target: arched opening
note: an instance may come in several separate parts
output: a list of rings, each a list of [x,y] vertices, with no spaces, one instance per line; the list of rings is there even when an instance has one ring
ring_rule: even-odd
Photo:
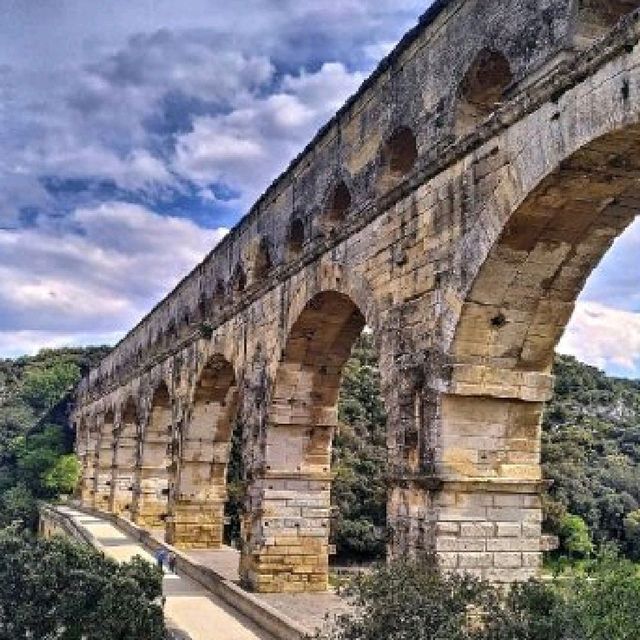
[[[337,567],[365,565],[385,558],[387,538],[386,518],[388,477],[387,416],[381,388],[381,375],[374,333],[366,326],[353,347],[349,358],[343,368],[338,403],[338,425],[333,442],[331,468],[332,472],[330,546],[333,552],[329,563]]]
[[[481,480],[494,487],[494,504],[512,505],[511,519],[517,524],[510,547],[532,550],[521,557],[523,563],[495,573],[495,578],[508,581],[513,570],[525,576],[535,573],[540,565],[542,467],[541,462],[541,422],[545,402],[551,398],[553,388],[552,369],[555,348],[572,315],[576,300],[586,281],[614,241],[637,215],[640,195],[636,177],[639,168],[640,128],[634,126],[591,142],[565,160],[531,192],[517,210],[511,214],[470,281],[450,349],[451,371],[449,390],[441,399],[441,420],[436,465],[439,475],[452,481],[477,483]],[[500,514],[498,509],[482,524],[494,548]],[[469,489],[467,504],[479,498]],[[495,558],[495,570],[505,558]]]
[[[113,468],[114,446],[114,416],[113,411],[108,411],[105,415],[99,438],[97,458],[96,479],[95,507],[102,510],[108,511],[110,506],[110,502]]]
[[[325,213],[325,225],[328,231],[333,230],[345,221],[351,207],[352,199],[350,192],[344,181],[340,180],[331,191],[328,200]]]
[[[259,283],[267,277],[273,266],[273,265],[269,241],[265,236],[260,241],[258,246],[254,264],[254,282]]]
[[[392,188],[403,178],[411,172],[418,158],[417,142],[414,133],[409,127],[401,126],[396,129],[383,147],[382,156],[382,177],[379,185],[380,191],[384,192]]]
[[[82,503],[88,506],[92,506],[95,489],[95,469],[97,442],[95,437],[95,433],[90,428],[88,422],[84,419],[80,419],[77,431],[77,454],[80,460],[82,467],[82,476],[79,488],[79,496]]]
[[[574,43],[577,48],[586,49],[613,28],[620,19],[640,6],[640,0],[579,0],[577,24]]]
[[[338,421],[338,400],[343,369],[365,325],[364,316],[349,297],[334,291],[327,291],[316,295],[306,306],[291,329],[278,367],[270,402],[263,474],[259,506],[255,505],[240,572],[244,582],[261,591],[319,591],[327,588],[331,516],[332,444]],[[275,556],[280,556],[265,579],[264,572]],[[285,540],[287,544],[287,554],[282,551]],[[286,505],[281,499],[287,493]]]
[[[125,404],[121,413],[120,424],[116,434],[112,496],[112,511],[116,514],[131,518],[136,467],[138,462],[138,419],[136,405],[131,396]]]
[[[221,278],[217,278],[216,281],[213,294],[213,300],[215,305],[218,309],[224,306],[226,299],[227,288],[223,279]]]
[[[295,218],[291,223],[288,236],[288,252],[290,258],[296,258],[302,253],[305,241],[305,231],[304,224],[301,219]]]
[[[159,528],[164,527],[168,512],[168,502],[173,459],[172,434],[172,410],[170,394],[167,386],[163,381],[154,392],[147,424],[143,431],[140,463],[134,498],[134,521],[147,528]]]
[[[230,447],[232,426],[237,407],[237,389],[233,367],[223,356],[215,355],[209,361],[202,371],[194,392],[193,404],[182,433],[173,511],[168,530],[168,538],[174,544],[182,548],[220,548],[223,542],[224,524],[224,508],[227,496],[226,478]]]
[[[247,281],[246,280],[246,275],[242,266],[239,262],[236,266],[231,279],[231,290],[236,294],[240,294],[245,290]]]
[[[509,62],[502,53],[488,49],[483,49],[477,56],[467,71],[460,86],[456,117],[456,133],[461,136],[471,132],[492,114],[503,100],[504,93],[514,80]]]

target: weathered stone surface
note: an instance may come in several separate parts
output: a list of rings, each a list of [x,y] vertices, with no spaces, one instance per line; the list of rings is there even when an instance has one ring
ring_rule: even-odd
[[[139,523],[166,526],[169,538],[182,546],[219,546],[221,539],[226,470],[233,422],[241,422],[248,491],[243,525],[242,578],[261,591],[312,591],[326,588],[331,473],[330,458],[341,369],[365,323],[374,330],[380,355],[383,395],[388,413],[390,554],[436,551],[447,569],[468,570],[493,580],[525,579],[539,570],[541,542],[540,416],[553,387],[550,372],[554,349],[587,276],[635,214],[640,203],[640,52],[637,14],[616,21],[638,5],[631,1],[515,0],[488,3],[456,0],[436,2],[424,19],[217,248],[105,358],[78,388],[74,420],[83,470],[82,499],[101,508],[128,510]]]

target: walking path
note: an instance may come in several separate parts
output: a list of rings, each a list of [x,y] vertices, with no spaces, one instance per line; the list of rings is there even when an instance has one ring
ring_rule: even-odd
[[[186,577],[167,573],[163,580],[163,592],[166,598],[165,615],[169,622],[188,635],[191,640],[277,640],[272,636],[266,633],[221,600],[203,589],[199,584]],[[151,562],[156,562],[153,558],[141,545],[108,521],[89,515],[68,507],[58,507],[59,511],[63,512],[79,526],[86,530],[94,538],[96,546],[105,552],[105,554],[119,561],[126,561],[138,554]]]
[[[284,614],[290,618],[310,629],[317,629],[322,627],[339,615],[348,612],[349,608],[345,600],[331,590],[327,592],[313,593],[287,593],[253,594],[260,600]],[[220,549],[212,550],[188,550],[181,552],[199,564],[209,568],[222,577],[240,585],[239,574],[240,554],[238,550],[226,546]],[[154,529],[149,532],[160,542],[164,542],[164,529]]]

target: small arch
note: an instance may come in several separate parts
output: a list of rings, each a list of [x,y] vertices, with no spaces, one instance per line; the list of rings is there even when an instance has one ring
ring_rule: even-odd
[[[456,134],[463,135],[469,133],[485,120],[497,107],[502,100],[505,92],[514,79],[509,62],[505,56],[500,52],[484,48],[476,57],[468,69],[460,86],[458,103],[456,115]]]
[[[231,363],[220,354],[213,354],[202,371],[194,388],[190,410],[181,437],[180,456],[173,509],[175,517],[168,524],[168,538],[173,544],[188,548],[217,548],[222,545],[224,524],[224,505],[226,493],[226,479],[232,428],[237,406],[237,386],[235,373]]]
[[[117,430],[114,460],[114,468],[111,499],[112,511],[117,514],[130,515],[133,498],[133,489],[136,467],[138,463],[138,410],[133,396],[129,396],[121,411],[119,426]]]
[[[291,223],[288,235],[288,251],[290,258],[294,258],[300,255],[303,251],[305,240],[305,231],[304,224],[300,218],[295,218]]]
[[[246,275],[242,265],[238,263],[233,273],[231,280],[231,288],[234,293],[241,293],[245,290],[246,286]]]
[[[380,185],[382,191],[386,191],[390,189],[413,169],[418,157],[417,144],[416,138],[412,130],[406,126],[401,126],[394,130],[394,131],[385,144],[382,151],[382,162],[383,174]]]
[[[162,380],[153,393],[148,421],[144,431],[141,452],[141,463],[138,469],[138,474],[135,501],[135,521],[143,526],[154,527],[163,526],[168,512],[168,497],[171,486],[173,468],[172,419],[172,401],[167,384]]]
[[[266,277],[273,266],[269,241],[266,237],[262,237],[259,243],[254,264],[254,281],[257,282]]]
[[[329,229],[333,229],[345,221],[351,207],[352,201],[351,194],[344,180],[340,180],[332,189],[329,196],[325,213],[326,222]]]
[[[96,497],[96,507],[101,509],[108,510],[111,492],[112,476],[112,472],[114,460],[114,446],[115,442],[114,433],[114,412],[110,409],[105,414],[103,424],[99,436],[97,448],[97,461],[95,493]]]
[[[579,49],[587,49],[616,25],[619,20],[636,9],[640,6],[640,0],[579,0],[578,5],[577,24],[575,32],[574,45]]]
[[[226,294],[226,287],[223,278],[217,278],[216,283],[214,290],[214,297],[221,303]]]

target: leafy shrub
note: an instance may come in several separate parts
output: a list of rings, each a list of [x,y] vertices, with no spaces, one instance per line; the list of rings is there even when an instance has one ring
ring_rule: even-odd
[[[640,607],[640,577],[637,567],[627,561],[609,558],[592,563],[589,573],[548,582],[532,581],[514,586],[509,591],[469,576],[447,575],[440,573],[430,561],[396,561],[367,575],[357,577],[345,590],[353,607],[352,612],[339,617],[334,625],[315,637],[324,640],[633,640],[638,640],[638,611]]]
[[[11,530],[0,531],[0,640],[15,640],[20,637],[35,640],[120,640],[126,638],[145,640],[164,640],[165,632],[162,611],[159,601],[161,594],[161,573],[157,568],[138,557],[127,563],[119,564],[87,546],[76,544],[61,538],[42,540],[20,535]]]

